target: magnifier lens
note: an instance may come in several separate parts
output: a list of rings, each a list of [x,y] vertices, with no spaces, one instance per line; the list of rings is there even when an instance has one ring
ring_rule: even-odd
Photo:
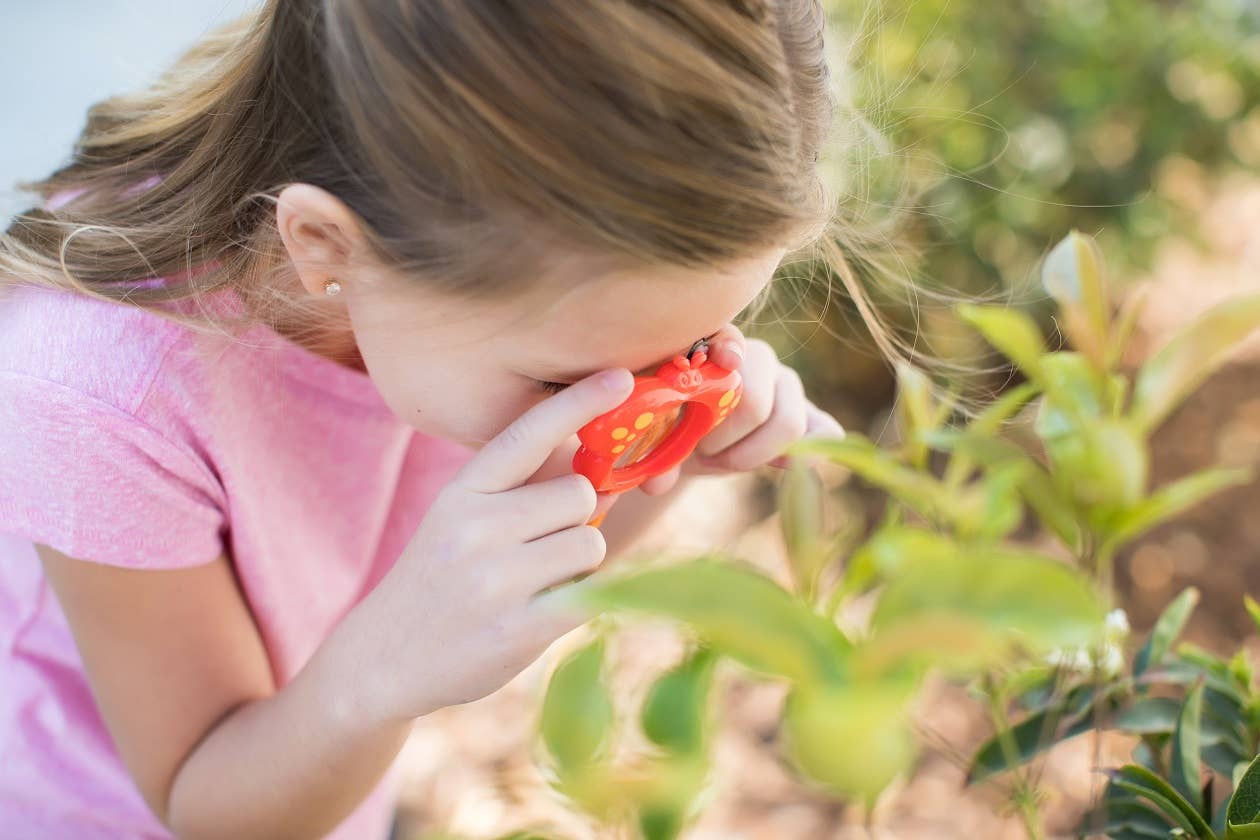
[[[639,433],[638,437],[627,446],[614,463],[613,469],[621,469],[637,463],[649,456],[658,444],[665,440],[682,419],[686,408],[685,402],[672,411],[655,420]]]

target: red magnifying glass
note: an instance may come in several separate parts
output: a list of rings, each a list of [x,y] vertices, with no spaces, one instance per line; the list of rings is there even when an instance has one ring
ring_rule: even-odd
[[[742,394],[742,378],[738,372],[721,367],[707,358],[707,345],[702,340],[688,352],[662,365],[652,376],[637,376],[630,396],[618,407],[590,421],[577,432],[581,443],[572,460],[573,471],[587,476],[597,493],[616,495],[630,490],[652,477],[668,471],[688,457],[699,442],[737,406]],[[587,524],[598,527],[607,514],[599,514]]]

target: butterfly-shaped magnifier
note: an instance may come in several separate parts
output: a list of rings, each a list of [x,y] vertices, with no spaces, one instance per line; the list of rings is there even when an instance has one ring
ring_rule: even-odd
[[[666,472],[687,458],[701,439],[726,418],[739,402],[743,391],[740,373],[719,366],[707,358],[708,343],[701,339],[687,352],[662,365],[653,375],[636,377],[633,391],[621,405],[584,425],[578,432],[581,445],[573,457],[573,469],[588,478],[598,493],[615,495],[628,491],[654,476]],[[598,526],[606,514],[600,514],[587,524]]]

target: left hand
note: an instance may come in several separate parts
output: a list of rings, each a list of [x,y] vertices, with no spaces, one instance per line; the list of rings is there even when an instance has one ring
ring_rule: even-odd
[[[638,488],[648,495],[659,495],[672,489],[682,475],[712,475],[751,470],[766,464],[781,468],[786,467],[785,447],[804,437],[842,437],[846,433],[839,422],[807,400],[799,375],[790,367],[783,364],[768,343],[758,339],[746,339],[738,329],[729,324],[709,341],[709,358],[720,366],[740,371],[743,381],[743,394],[735,410],[698,443],[692,454],[679,465],[642,483]]]

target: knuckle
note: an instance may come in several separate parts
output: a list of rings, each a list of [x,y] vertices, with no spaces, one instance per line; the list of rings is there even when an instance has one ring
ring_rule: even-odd
[[[531,436],[530,433],[532,424],[527,413],[519,418],[503,430],[498,437],[502,444],[513,449],[526,445]]]
[[[777,353],[769,343],[762,339],[756,338],[748,338],[745,345],[746,351],[746,356],[751,356],[755,354],[763,356],[769,359],[777,360]]]
[[[790,421],[787,425],[787,442],[791,442],[803,437],[809,428],[808,417],[804,412],[797,412],[792,415]]]
[[[757,422],[758,425],[764,424],[771,416],[773,409],[773,396],[760,391],[755,391],[745,396],[745,402],[749,403],[748,410]]]
[[[593,565],[597,565],[604,559],[607,549],[605,537],[598,528],[584,524],[578,528],[580,535],[582,556]]]

